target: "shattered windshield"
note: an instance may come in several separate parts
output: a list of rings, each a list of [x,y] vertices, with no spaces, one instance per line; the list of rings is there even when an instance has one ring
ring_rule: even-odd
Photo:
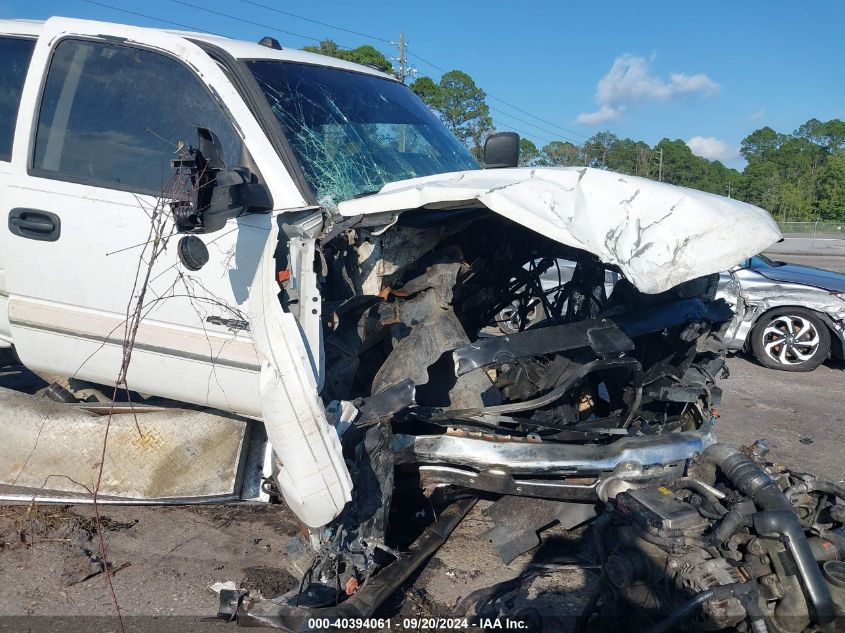
[[[444,127],[436,116],[405,86],[394,81],[345,70],[299,63],[264,60],[246,62],[265,95],[319,201],[331,204],[380,190],[386,183],[416,177],[479,168],[478,162]]]

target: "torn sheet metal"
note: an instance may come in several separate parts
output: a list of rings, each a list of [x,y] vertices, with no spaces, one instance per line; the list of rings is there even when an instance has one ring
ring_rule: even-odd
[[[799,284],[783,283],[774,284],[768,283],[757,283],[752,279],[743,279],[739,295],[748,306],[760,306],[764,311],[783,306],[801,306],[829,316],[833,319],[839,321],[845,319],[845,299],[833,293]]]
[[[377,194],[340,203],[339,212],[347,217],[365,214],[389,214],[411,209],[486,208],[530,229],[566,245],[593,253],[604,263],[618,266],[627,279],[643,292],[658,293],[695,278],[724,270],[762,251],[780,239],[781,235],[773,219],[763,209],[724,197],[642,178],[589,168],[519,168],[458,172],[396,182],[387,185]]]
[[[117,408],[111,419],[99,496],[105,502],[163,503],[233,500],[239,499],[242,465],[249,437],[247,420],[195,410],[137,406],[134,414],[126,406]],[[0,408],[4,412],[0,448],[0,499],[81,502],[90,501],[99,471],[109,407],[57,403],[45,398],[0,388]]]
[[[302,333],[294,316],[283,311],[277,296],[279,289],[275,279],[275,253],[279,231],[278,224],[274,220],[251,286],[249,298],[249,317],[253,339],[261,360],[260,391],[261,410],[268,438],[281,464],[278,482],[284,499],[300,520],[314,528],[324,525],[340,514],[345,504],[351,500],[352,482],[343,458],[341,445],[335,428],[328,423],[323,405],[318,395],[317,380]]]

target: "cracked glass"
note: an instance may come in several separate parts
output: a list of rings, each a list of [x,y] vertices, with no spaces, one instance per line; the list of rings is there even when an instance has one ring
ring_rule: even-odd
[[[330,206],[345,200],[379,191],[387,183],[417,177],[479,168],[478,164],[465,147],[447,131],[435,114],[417,98],[409,88],[395,81],[352,71],[300,63],[265,60],[246,61],[279,122],[304,173],[320,202]]]

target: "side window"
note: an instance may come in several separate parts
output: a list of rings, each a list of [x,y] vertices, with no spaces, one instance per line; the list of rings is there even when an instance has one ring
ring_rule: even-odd
[[[27,71],[35,44],[34,40],[15,38],[0,38],[0,160],[7,161],[11,160],[12,144],[22,91]]]
[[[180,144],[196,145],[196,126],[210,128],[220,137],[228,165],[241,165],[242,142],[221,108],[195,74],[180,62],[161,54],[128,46],[67,39],[56,45],[44,89],[36,134],[33,168],[48,177],[140,193],[159,194],[168,181],[171,173],[170,163]]]

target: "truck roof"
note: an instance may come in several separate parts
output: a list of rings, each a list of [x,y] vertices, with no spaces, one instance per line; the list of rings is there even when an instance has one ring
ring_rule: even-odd
[[[255,42],[250,42],[202,32],[132,26],[133,29],[164,32],[189,40],[205,42],[219,47],[238,59],[282,60],[338,68],[395,80],[393,76],[384,73],[374,68],[322,55],[284,46],[279,50],[260,45]],[[103,21],[94,21],[55,17],[45,21],[14,19],[16,20],[0,20],[0,34],[38,37],[46,24],[53,20],[91,25],[100,24],[114,24]]]

